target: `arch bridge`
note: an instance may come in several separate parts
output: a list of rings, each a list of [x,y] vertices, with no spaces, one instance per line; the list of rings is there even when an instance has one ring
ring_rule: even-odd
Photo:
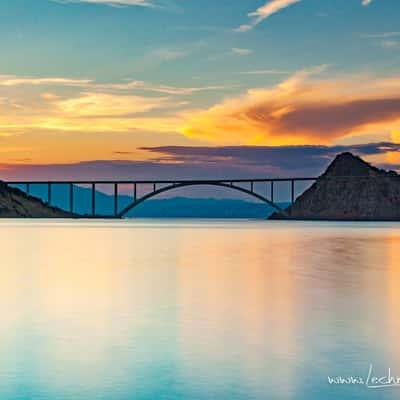
[[[69,200],[69,212],[74,213],[74,195],[76,187],[89,187],[91,190],[91,210],[90,215],[85,215],[95,218],[105,217],[103,215],[99,215],[96,210],[96,194],[99,186],[110,185],[113,187],[112,193],[113,199],[113,218],[122,218],[142,203],[147,200],[166,192],[182,188],[198,186],[212,186],[226,188],[240,192],[245,194],[269,205],[277,211],[285,213],[276,200],[276,183],[283,183],[289,185],[290,191],[290,201],[285,202],[293,204],[296,198],[296,183],[301,182],[312,182],[318,179],[314,178],[272,178],[250,179],[208,180],[157,180],[145,181],[125,180],[113,181],[107,180],[85,181],[17,181],[3,182],[9,185],[20,189],[31,195],[32,185],[40,185],[45,187],[47,192],[45,202],[49,205],[53,205],[52,201],[53,189],[55,185],[67,185],[69,188],[68,194]],[[119,196],[122,194],[121,187],[125,187],[124,194],[126,197],[126,187],[132,187],[130,202],[121,209],[119,202]],[[144,189],[139,196],[139,188]]]

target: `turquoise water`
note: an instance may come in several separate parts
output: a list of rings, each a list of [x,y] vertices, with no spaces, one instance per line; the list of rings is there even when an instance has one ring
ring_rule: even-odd
[[[400,376],[400,225],[387,223],[291,223],[259,221],[203,221],[38,222],[0,221],[1,262],[0,267],[0,400],[38,399],[43,400],[118,400],[287,399],[397,399],[400,395],[400,387],[369,388],[364,384],[329,384],[328,378],[353,376],[366,379],[371,365],[370,379],[387,375]]]

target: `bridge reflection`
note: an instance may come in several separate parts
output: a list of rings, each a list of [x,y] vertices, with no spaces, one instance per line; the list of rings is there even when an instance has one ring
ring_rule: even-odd
[[[311,183],[318,179],[314,177],[309,178],[272,178],[250,179],[208,180],[123,180],[114,181],[106,180],[85,181],[81,180],[73,181],[6,181],[5,183],[24,191],[31,196],[33,186],[41,185],[45,190],[46,193],[44,201],[51,206],[53,205],[53,193],[55,185],[63,185],[68,187],[68,192],[66,196],[68,199],[68,211],[75,213],[74,205],[75,191],[76,187],[89,187],[91,192],[90,207],[90,211],[86,216],[95,218],[100,217],[104,217],[106,215],[99,215],[96,208],[96,195],[100,186],[112,186],[113,208],[112,218],[123,218],[129,212],[145,201],[166,192],[182,188],[197,186],[212,186],[226,188],[243,193],[267,204],[278,211],[284,212],[277,200],[276,191],[277,184],[285,184],[289,189],[289,198],[284,200],[279,200],[287,204],[292,204],[296,201],[297,187],[297,183]],[[119,201],[122,186],[124,189],[124,194],[126,197],[126,187],[132,188],[129,204],[120,207]],[[144,189],[139,192],[139,188]]]

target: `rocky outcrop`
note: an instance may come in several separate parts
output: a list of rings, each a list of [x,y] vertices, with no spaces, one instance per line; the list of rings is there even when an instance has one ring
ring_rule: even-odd
[[[275,213],[269,218],[274,219],[321,220],[375,220],[400,220],[400,175],[392,171],[388,172],[377,168],[350,153],[344,153],[337,156],[329,166],[324,174],[319,177],[317,181],[296,200],[294,204],[285,210],[286,214],[280,213]]]
[[[0,181],[0,218],[71,218],[76,215],[69,213],[57,208],[48,206],[41,201],[41,200],[26,194],[21,190],[9,187],[4,183]]]

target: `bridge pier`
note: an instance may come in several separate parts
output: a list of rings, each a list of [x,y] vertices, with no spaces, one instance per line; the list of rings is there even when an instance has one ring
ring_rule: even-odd
[[[293,205],[295,201],[295,181],[293,180],[291,180],[291,204]]]
[[[47,190],[48,188],[47,199],[47,203],[50,207],[51,206],[52,198],[52,184],[50,181],[48,184]]]
[[[274,181],[271,180],[270,185],[270,190],[271,202],[274,203]]]
[[[117,217],[118,215],[118,183],[114,183],[114,217]]]
[[[92,183],[91,187],[92,201],[91,210],[92,208],[92,217],[95,217],[96,215],[96,183]]]
[[[69,183],[70,191],[70,212],[73,213],[74,207],[74,187],[73,183]]]

